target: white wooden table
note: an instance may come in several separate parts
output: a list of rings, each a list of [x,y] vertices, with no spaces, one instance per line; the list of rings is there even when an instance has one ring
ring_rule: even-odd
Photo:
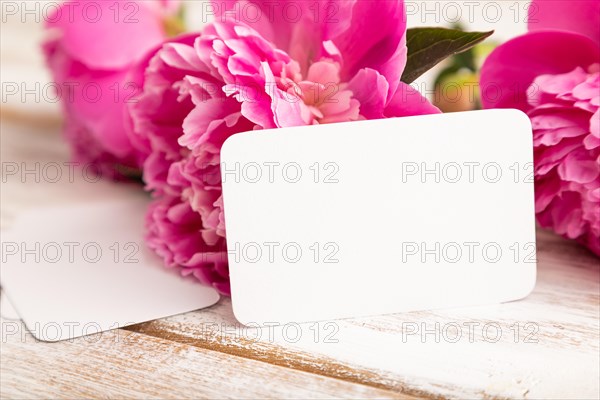
[[[538,283],[533,293],[524,300],[495,306],[410,313],[309,324],[263,331],[241,327],[233,317],[230,299],[224,298],[212,308],[64,342],[54,343],[36,342],[19,322],[2,318],[0,393],[3,398],[309,398],[571,398],[576,399],[599,398],[600,352],[600,267],[598,259],[581,247],[547,232],[538,231]],[[60,162],[68,160],[67,148],[60,138],[58,123],[47,120],[21,119],[5,112],[1,122],[1,162]],[[1,229],[9,227],[14,216],[25,208],[71,201],[73,192],[48,184],[23,184],[18,178],[10,177],[1,185]],[[78,202],[90,194],[79,193]]]

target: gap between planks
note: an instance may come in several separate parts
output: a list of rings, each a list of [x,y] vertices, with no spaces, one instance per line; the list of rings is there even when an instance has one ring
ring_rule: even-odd
[[[166,332],[161,327],[161,321],[157,320],[129,326],[122,329],[161,339],[247,359],[264,362],[268,364],[356,384],[390,392],[390,396],[405,399],[430,399],[435,400],[447,398],[440,395],[410,388],[406,385],[394,380],[382,381],[377,371],[351,367],[332,358],[286,348],[276,344],[262,345],[254,341],[237,337],[234,341],[223,337],[219,340],[207,340],[203,338],[191,338],[172,332]]]

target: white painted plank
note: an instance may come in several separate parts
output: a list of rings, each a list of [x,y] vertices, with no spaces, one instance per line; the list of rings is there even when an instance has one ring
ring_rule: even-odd
[[[2,320],[2,345],[0,353],[1,398],[55,399],[89,398],[203,398],[207,399],[278,398],[408,398],[395,393],[246,359],[132,332],[116,330],[73,340],[54,343],[37,342],[18,322]]]

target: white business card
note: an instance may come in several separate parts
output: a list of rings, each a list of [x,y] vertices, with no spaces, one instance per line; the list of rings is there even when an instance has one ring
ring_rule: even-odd
[[[2,232],[2,265],[0,277],[2,289],[27,327],[36,338],[45,341],[58,341],[118,328],[133,324],[186,312],[210,306],[218,302],[219,296],[215,290],[201,285],[191,277],[182,277],[178,271],[165,268],[161,260],[147,249],[144,243],[144,216],[149,202],[148,195],[129,191],[127,196],[117,196],[112,200],[75,205],[30,209],[19,215],[9,230]]]
[[[532,133],[529,119],[518,110],[489,110],[484,111],[399,118],[249,132],[234,135],[227,140],[222,149],[221,164],[233,307],[237,319],[244,324],[301,322],[429,309],[490,304],[523,298],[533,290],[536,276]]]

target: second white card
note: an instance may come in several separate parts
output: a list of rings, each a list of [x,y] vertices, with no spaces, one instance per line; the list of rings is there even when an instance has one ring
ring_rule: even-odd
[[[42,341],[58,341],[95,333],[211,306],[220,299],[215,289],[201,285],[191,277],[183,278],[177,270],[165,268],[161,260],[147,249],[144,240],[144,216],[149,203],[148,194],[115,189],[115,196],[110,200],[68,206],[31,209],[20,214],[10,229],[2,232],[2,268],[0,278],[3,290],[31,333]]]

